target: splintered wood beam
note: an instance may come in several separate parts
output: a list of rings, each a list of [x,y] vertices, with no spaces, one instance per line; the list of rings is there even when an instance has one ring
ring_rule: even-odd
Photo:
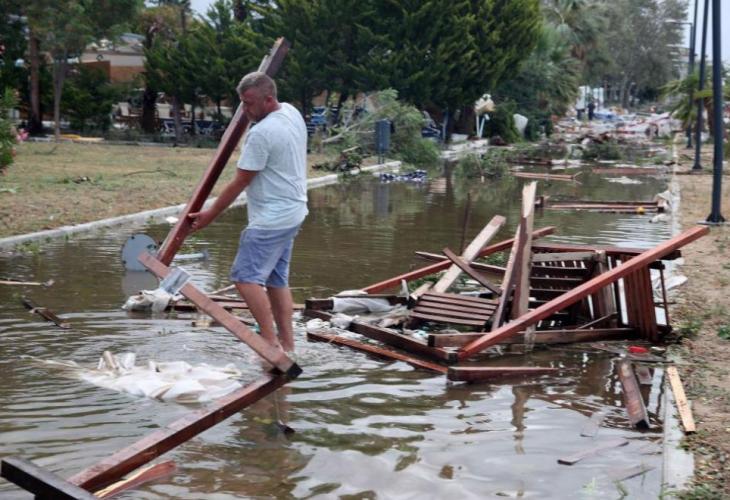
[[[297,377],[302,371],[300,367],[289,358],[281,349],[277,349],[242,323],[232,314],[227,311],[191,283],[187,283],[179,292],[186,297],[204,312],[213,318],[234,335],[245,343],[265,360],[292,379]],[[150,254],[144,252],[139,258],[140,262],[159,278],[164,278],[170,273],[170,269]]]
[[[82,488],[65,480],[59,476],[27,460],[17,457],[5,457],[0,466],[0,476],[17,485],[31,493],[37,498],[67,500],[65,499],[88,500],[97,499],[94,495]]]
[[[96,464],[72,476],[68,481],[85,490],[96,491],[118,481],[123,476],[192,438],[273,392],[288,382],[289,378],[283,375],[268,375],[217,400],[208,406],[185,416],[154,432]]]
[[[619,379],[621,383],[624,402],[630,423],[635,427],[645,429],[649,429],[649,417],[639,385],[633,370],[632,364],[628,361],[621,361],[618,366]]]
[[[331,343],[350,347],[373,355],[382,358],[405,362],[415,367],[429,370],[444,374],[447,374],[447,367],[442,366],[432,362],[420,359],[387,349],[340,336],[328,334],[324,332],[321,331],[317,332],[307,332],[307,338],[311,341],[318,341]]]
[[[461,255],[462,259],[468,262],[474,260],[485,246],[496,234],[506,221],[504,217],[496,215],[491,220],[470,243]],[[445,273],[431,289],[436,292],[446,292],[449,287],[453,284],[461,273],[460,267],[455,264],[451,264]]]
[[[249,121],[245,114],[242,102],[237,108],[234,115],[226,129],[215,153],[182,213],[178,217],[178,221],[168,235],[157,253],[158,257],[163,264],[169,265],[191,230],[191,222],[188,215],[201,210],[231,156],[249,125]],[[258,70],[265,73],[272,78],[280,67],[291,45],[283,38],[278,38],[274,44],[270,52],[262,61]]]
[[[164,462],[158,463],[136,471],[128,477],[94,493],[97,498],[108,498],[146,483],[157,480],[175,473],[177,467],[174,461],[169,460]]]
[[[357,321],[352,321],[349,326],[348,330],[374,340],[414,353],[420,354],[436,360],[452,363],[456,361],[456,353],[447,351],[443,349],[431,347],[420,341],[412,337],[398,333],[394,331]],[[325,311],[311,310],[305,310],[303,314],[308,317],[317,318],[328,321],[332,318],[333,314]]]
[[[459,359],[465,359],[522,331],[528,327],[577,302],[606,286],[641,268],[645,267],[708,233],[710,228],[700,226],[696,226],[661,244],[640,254],[604,273],[555,298],[522,316],[486,334],[481,338],[469,344],[459,351]]]
[[[453,263],[444,257],[444,260],[397,276],[371,285],[362,289],[368,293],[378,293],[400,285],[402,280],[410,281],[439,272],[449,267]],[[514,240],[509,239],[484,248],[479,252],[478,257],[483,257],[510,248]],[[533,238],[539,238],[553,233],[555,229],[554,225],[534,231]]]
[[[666,371],[674,397],[682,422],[686,434],[696,432],[696,427],[692,412],[689,406],[684,389],[683,385],[676,367],[670,365]]]
[[[456,265],[464,272],[479,283],[497,295],[501,295],[501,289],[492,283],[483,275],[474,268],[471,264],[467,262],[448,248],[444,248],[443,251],[444,255]]]
[[[540,375],[559,372],[560,368],[546,367],[508,367],[504,366],[490,367],[472,367],[452,366],[448,368],[447,379],[453,381],[474,382],[491,380],[504,377],[515,376],[529,376]]]

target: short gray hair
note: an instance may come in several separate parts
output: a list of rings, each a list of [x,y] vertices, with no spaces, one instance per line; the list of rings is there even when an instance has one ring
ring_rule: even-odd
[[[244,76],[236,87],[237,94],[241,95],[250,88],[257,88],[265,95],[270,95],[275,98],[277,98],[277,89],[276,84],[272,78],[271,78],[263,72],[258,71],[256,72],[252,72]]]

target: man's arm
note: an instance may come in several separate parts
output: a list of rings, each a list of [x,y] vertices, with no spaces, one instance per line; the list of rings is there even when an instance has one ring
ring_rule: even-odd
[[[236,170],[236,176],[226,186],[213,204],[209,209],[198,212],[187,214],[192,220],[191,230],[194,232],[204,228],[208,225],[237,198],[240,193],[249,185],[257,173],[257,171],[239,169]]]

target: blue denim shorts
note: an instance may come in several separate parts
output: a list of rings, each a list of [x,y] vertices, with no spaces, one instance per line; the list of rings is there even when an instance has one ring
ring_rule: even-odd
[[[300,225],[291,228],[270,230],[253,228],[247,228],[241,234],[238,251],[230,272],[230,279],[235,283],[253,283],[275,288],[288,287],[289,267],[293,244],[300,227]]]

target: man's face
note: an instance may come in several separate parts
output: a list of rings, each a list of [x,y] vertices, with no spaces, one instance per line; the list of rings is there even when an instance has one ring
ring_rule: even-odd
[[[244,91],[240,96],[243,103],[245,113],[248,119],[253,122],[257,122],[263,119],[269,112],[268,102],[271,98],[271,96],[264,96],[260,89],[253,87]]]

